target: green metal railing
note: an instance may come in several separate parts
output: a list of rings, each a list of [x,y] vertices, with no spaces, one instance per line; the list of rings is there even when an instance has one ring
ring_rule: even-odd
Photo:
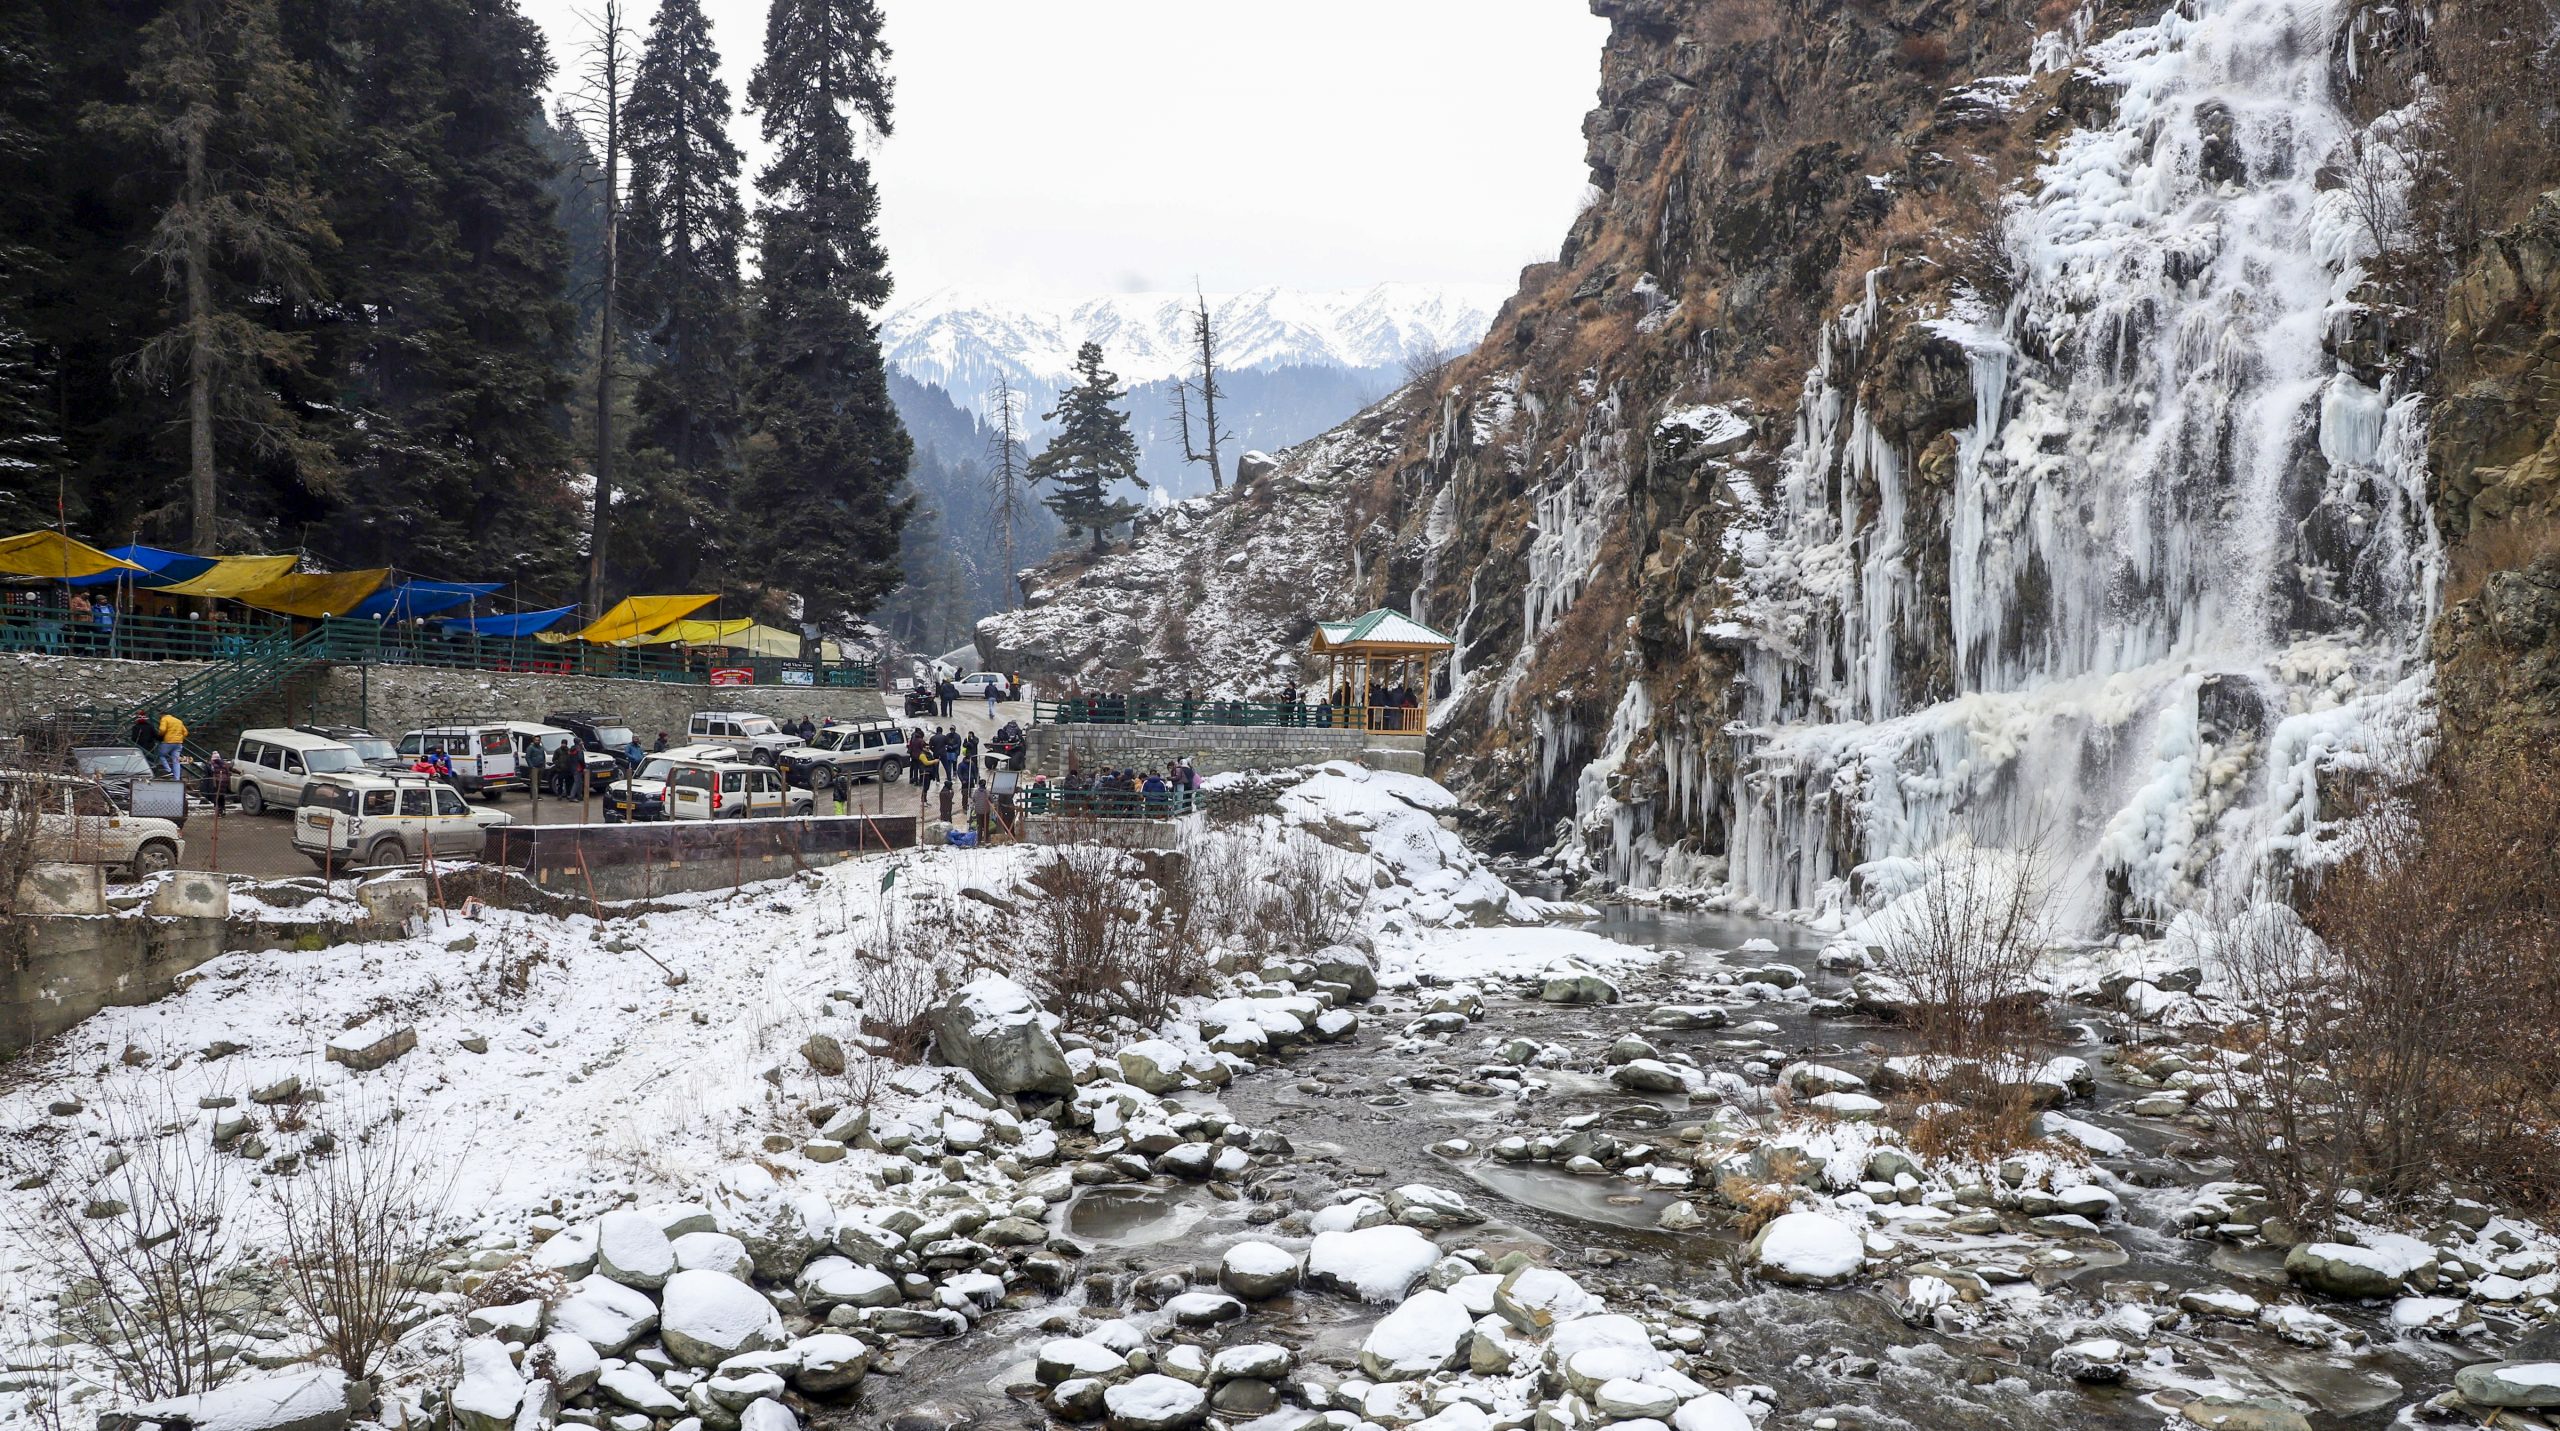
[[[1421,735],[1421,710],[1409,707],[1290,703],[1136,695],[1078,697],[1034,702],[1035,722],[1053,725],[1125,725],[1352,729]]]
[[[871,689],[877,686],[877,671],[867,662],[808,662],[763,656],[728,658],[709,651],[680,652],[666,647],[630,648],[442,634],[442,629],[347,618],[300,622],[260,616],[193,619],[117,614],[105,623],[60,607],[34,607],[14,602],[0,604],[0,652],[155,661],[256,662],[279,640],[289,644],[317,635],[312,660],[518,673],[572,675],[703,685],[735,682],[715,672],[744,672],[747,685]]]
[[[1029,814],[1037,816],[1055,815],[1064,818],[1121,819],[1167,819],[1187,815],[1206,808],[1205,792],[1189,789],[1154,791],[1115,789],[1072,788],[1037,783],[1029,789],[1024,803]]]

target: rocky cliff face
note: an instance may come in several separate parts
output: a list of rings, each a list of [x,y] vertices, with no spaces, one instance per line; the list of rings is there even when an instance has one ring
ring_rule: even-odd
[[[2042,848],[2084,929],[2158,918],[2221,894],[2265,894],[2324,845],[2323,782],[2418,747],[2440,548],[2428,513],[2428,409],[2363,271],[2397,198],[2368,156],[2388,147],[2395,116],[2357,91],[2394,47],[2387,27],[2350,6],[2195,0],[2172,8],[1593,0],[1614,23],[1587,132],[1596,193],[1553,263],[1532,268],[1479,351],[1283,464],[1262,492],[1184,519],[1225,545],[1191,561],[1214,602],[1219,562],[1243,551],[1267,599],[1249,644],[1098,641],[1049,648],[1088,681],[1223,688],[1267,678],[1318,614],[1393,604],[1455,633],[1461,646],[1433,757],[1486,834],[1621,885],[1708,887],[1768,908],[1834,907],[1894,893],[1916,854],[1964,842]],[[2476,444],[2475,469],[2526,472],[2517,325],[2549,260],[2518,248],[2478,302],[2504,357],[2480,360],[2489,393]],[[1037,627],[1092,630],[1093,592],[1140,589],[1170,619],[1162,531],[1054,589],[1050,610],[988,626],[993,643],[1038,662]],[[1286,527],[1330,542],[1260,547],[1248,503],[1329,503]]]

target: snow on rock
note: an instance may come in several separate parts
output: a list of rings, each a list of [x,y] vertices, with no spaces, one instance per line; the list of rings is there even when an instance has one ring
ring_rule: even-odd
[[[658,1308],[648,1295],[596,1274],[572,1284],[569,1294],[552,1308],[551,1327],[581,1338],[604,1356],[618,1356],[632,1347],[640,1337],[658,1324]]]
[[[660,1334],[670,1354],[691,1366],[712,1367],[742,1352],[768,1350],[783,1345],[785,1338],[779,1313],[754,1287],[721,1273],[687,1269],[670,1276],[664,1290]]]
[[[147,1403],[124,1413],[137,1422],[182,1423],[197,1431],[339,1431],[348,1424],[346,1380],[340,1371],[332,1368],[237,1379],[211,1391]],[[492,1404],[501,1392],[494,1383],[480,1399]],[[505,1363],[504,1349],[499,1347],[499,1361]],[[520,1395],[523,1381],[516,1379],[516,1389]]]
[[[1710,1391],[1684,1401],[1670,1419],[1671,1431],[1755,1431],[1753,1424],[1742,1408],[1722,1393]]]
[[[1512,1326],[1525,1333],[1543,1335],[1559,1324],[1598,1310],[1600,1302],[1565,1273],[1546,1267],[1526,1266],[1504,1276],[1493,1293],[1492,1310]]]
[[[2288,1251],[2283,1267],[2289,1278],[2316,1291],[2344,1298],[2375,1298],[2397,1296],[2403,1289],[2430,1290],[2435,1282],[2436,1252],[2421,1241],[2402,1234],[2367,1233],[2364,1245],[2330,1242],[2298,1244]]]
[[[987,1089],[998,1094],[1040,1093],[1072,1097],[1077,1085],[1054,1032],[1058,1020],[1044,1011],[1021,985],[1000,975],[985,975],[959,988],[931,1015],[936,1051],[941,1059],[968,1071]]]
[[[619,1210],[605,1214],[597,1223],[597,1273],[624,1285],[645,1290],[659,1289],[677,1268],[674,1246],[655,1220],[635,1210]]]
[[[1835,1217],[1815,1212],[1788,1212],[1777,1217],[1753,1239],[1748,1250],[1756,1270],[1770,1280],[1805,1286],[1836,1286],[1851,1280],[1862,1267],[1865,1253],[1863,1239],[1857,1229]]]
[[[1227,1291],[1246,1300],[1264,1300],[1289,1290],[1298,1281],[1299,1269],[1297,1259],[1284,1250],[1268,1242],[1249,1240],[1230,1246],[1221,1258],[1219,1283]]]
[[[1384,1381],[1412,1380],[1455,1365],[1475,1321],[1459,1298],[1440,1290],[1423,1290],[1406,1299],[1374,1326],[1360,1348],[1360,1364],[1371,1377]]]
[[[1305,1261],[1304,1279],[1310,1287],[1353,1295],[1367,1301],[1384,1302],[1401,1300],[1439,1257],[1438,1248],[1418,1231],[1400,1224],[1384,1224],[1362,1228],[1318,1232],[1311,1245]]]
[[[488,1336],[464,1341],[459,1353],[461,1375],[450,1400],[457,1420],[466,1431],[509,1431],[526,1390],[526,1381],[515,1366],[504,1343]]]
[[[738,1239],[745,1248],[759,1277],[789,1281],[832,1233],[836,1216],[824,1198],[813,1193],[795,1195],[784,1189],[773,1174],[758,1164],[744,1163],[726,1167],[716,1174],[707,1200],[722,1231]]]
[[[1205,1412],[1207,1396],[1199,1387],[1166,1375],[1150,1373],[1106,1389],[1103,1399],[1113,1431],[1175,1431],[1199,1421]]]
[[[800,1423],[796,1414],[778,1400],[767,1397],[752,1402],[739,1413],[739,1431],[798,1431]]]

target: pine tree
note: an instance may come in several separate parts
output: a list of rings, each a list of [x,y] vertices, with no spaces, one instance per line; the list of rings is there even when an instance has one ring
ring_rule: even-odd
[[[664,0],[655,17],[632,88],[625,126],[631,176],[624,227],[625,310],[644,357],[653,360],[639,379],[631,469],[632,509],[616,538],[614,561],[626,580],[674,590],[699,590],[698,571],[720,572],[735,555],[724,542],[728,490],[737,473],[742,425],[739,356],[742,343],[740,256],[745,224],[737,186],[741,157],[727,135],[732,98],[718,75],[719,56],[699,0]]]
[[[90,105],[83,120],[151,152],[169,171],[170,184],[143,250],[175,298],[174,325],[151,338],[136,355],[133,370],[149,388],[182,391],[188,446],[190,541],[196,551],[220,550],[217,422],[265,453],[286,455],[315,480],[327,470],[324,449],[304,436],[298,416],[276,397],[277,376],[299,373],[312,355],[308,338],[285,325],[278,312],[315,297],[321,284],[314,254],[336,243],[309,176],[326,121],[305,68],[282,47],[274,0],[181,0],[143,29],[139,62],[130,75],[137,103]]]
[[[592,453],[588,569],[585,596],[591,610],[605,610],[608,546],[621,451],[615,434],[619,405],[615,379],[621,371],[622,262],[620,252],[626,112],[633,78],[632,36],[623,22],[619,0],[604,0],[601,13],[594,17],[579,104],[563,108],[594,132],[602,169],[598,190],[603,217],[596,330],[588,425]]]
[[[340,291],[362,299],[356,322],[333,335],[332,369],[347,375],[348,457],[356,473],[328,532],[332,555],[347,564],[396,564],[455,577],[511,577],[527,599],[568,599],[580,564],[576,528],[582,505],[569,485],[565,418],[574,317],[567,299],[568,249],[546,189],[557,173],[539,146],[541,90],[551,71],[540,33],[513,5],[482,0],[375,0],[327,10],[338,27],[326,51],[342,58],[355,170],[367,177],[338,187],[336,226],[345,247]]]
[[[56,521],[58,496],[62,494],[65,457],[48,356],[29,332],[24,315],[33,289],[59,275],[49,253],[33,239],[57,217],[58,206],[40,189],[41,165],[47,145],[39,125],[56,103],[55,68],[33,13],[14,10],[0,15],[0,191],[12,194],[11,212],[0,218],[0,534],[21,531]]]
[[[1219,381],[1214,325],[1203,293],[1195,286],[1195,311],[1193,315],[1193,334],[1196,357],[1196,377],[1175,384],[1174,394],[1185,462],[1208,466],[1215,492],[1224,490],[1220,447],[1231,435],[1218,425],[1217,404],[1227,394]],[[1201,441],[1196,445],[1190,410],[1195,399],[1204,413]]]
[[[5,310],[0,310],[0,535],[52,524],[64,457],[53,406],[45,380],[45,369],[34,343]]]
[[[891,93],[879,0],[772,0],[763,57],[750,82],[749,97],[775,158],[757,178],[766,202],[759,213],[759,278],[750,314],[752,438],[748,486],[751,510],[791,539],[761,542],[754,551],[765,586],[797,598],[800,620],[832,626],[859,616],[898,581],[899,536],[912,504],[902,491],[913,449],[891,402],[876,330],[867,315],[890,296],[887,260],[877,234],[878,197],[870,167],[857,146],[856,123],[883,137],[891,130]]]
[[[1088,341],[1080,346],[1076,363],[1077,379],[1044,419],[1059,424],[1060,432],[1027,467],[1027,479],[1053,488],[1041,500],[1063,522],[1069,536],[1090,532],[1094,551],[1100,552],[1106,529],[1129,520],[1139,508],[1111,494],[1115,482],[1148,485],[1138,474],[1138,454],[1127,416],[1114,405],[1128,394],[1117,387],[1117,377],[1103,367],[1104,355],[1099,343]]]

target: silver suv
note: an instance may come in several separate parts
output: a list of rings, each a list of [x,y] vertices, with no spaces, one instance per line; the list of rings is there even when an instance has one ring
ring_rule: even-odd
[[[775,764],[781,752],[799,744],[796,734],[785,731],[773,717],[742,711],[694,712],[688,723],[688,744],[726,746],[738,752],[741,758],[765,765]]]
[[[445,860],[480,858],[488,830],[512,823],[506,812],[474,808],[451,786],[420,775],[387,775],[367,772],[315,778],[304,788],[302,804],[296,809],[293,846],[324,868],[420,863],[429,852]]]
[[[781,751],[777,765],[790,782],[818,791],[867,779],[894,781],[902,777],[906,767],[907,731],[895,722],[882,720],[831,724],[820,729],[810,742]]]

